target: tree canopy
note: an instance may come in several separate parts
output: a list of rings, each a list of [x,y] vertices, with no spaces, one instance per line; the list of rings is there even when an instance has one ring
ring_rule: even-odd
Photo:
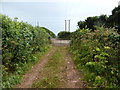
[[[63,31],[62,31],[58,33],[58,38],[60,39],[64,39],[69,40],[71,36],[71,32]]]
[[[84,20],[86,21],[79,21],[78,24],[79,29],[88,28],[93,30],[94,32],[95,28],[96,30],[95,25],[98,26],[104,26],[110,28],[111,27],[120,26],[120,6],[116,7],[112,10],[112,15],[106,16],[108,15],[103,14],[99,16],[95,16],[87,17],[88,18]]]

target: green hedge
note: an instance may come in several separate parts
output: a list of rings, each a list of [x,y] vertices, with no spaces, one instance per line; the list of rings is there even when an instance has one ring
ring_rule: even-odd
[[[4,76],[2,80],[3,80],[3,88],[5,88],[10,87],[18,81],[13,80],[15,79],[13,74],[13,76],[9,76],[14,73],[18,70],[18,69],[23,67],[26,64],[30,62],[34,62],[36,59],[37,58],[33,56],[34,53],[38,51],[42,53],[43,52],[46,50],[49,44],[49,37],[50,35],[44,30],[37,26],[33,27],[33,26],[27,23],[20,21],[16,20],[18,19],[16,18],[13,20],[12,20],[7,16],[0,14],[1,19],[2,23],[2,27],[1,25],[0,29],[2,32],[2,66],[3,76]],[[16,78],[18,78],[17,76]],[[14,83],[12,83],[13,81]],[[11,77],[13,78],[10,78]]]
[[[114,29],[110,29],[102,27],[98,27],[96,28],[98,29],[93,32],[88,29],[77,30],[77,31],[73,33],[71,41],[70,50],[74,55],[75,62],[77,66],[77,68],[84,72],[84,76],[85,74],[85,79],[88,83],[89,86],[94,87],[106,87],[113,88],[120,87],[120,51],[120,36],[116,31],[115,33]]]
[[[69,40],[70,40],[71,36],[71,32],[63,31],[62,31],[58,33],[58,38],[61,39],[66,40],[64,39]]]
[[[55,38],[56,36],[53,32],[48,29],[44,27],[41,27],[41,29],[44,29],[50,36],[50,38]]]

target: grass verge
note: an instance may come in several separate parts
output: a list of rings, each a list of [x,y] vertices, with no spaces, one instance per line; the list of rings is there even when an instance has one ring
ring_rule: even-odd
[[[9,76],[5,76],[2,80],[2,88],[14,88],[15,86],[21,82],[22,78],[22,77],[27,71],[31,69],[33,65],[35,65],[38,61],[42,60],[42,56],[47,53],[48,53],[49,49],[50,50],[50,46],[48,49],[47,48],[45,52],[36,52],[32,55],[37,58],[36,59],[36,60],[29,62],[24,64],[23,67],[19,67],[16,71],[16,72],[13,73],[8,75]]]

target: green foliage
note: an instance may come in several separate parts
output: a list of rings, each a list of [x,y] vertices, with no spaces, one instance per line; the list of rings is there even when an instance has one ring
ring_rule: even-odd
[[[73,33],[71,40],[70,49],[70,50],[74,55],[75,62],[77,66],[80,69],[84,69],[82,70],[85,74],[85,79],[89,84],[92,87],[120,87],[120,82],[119,84],[120,78],[120,55],[119,57],[120,49],[120,36],[116,31],[115,33],[114,29],[110,29],[102,27],[96,27],[97,29],[96,31],[92,32],[88,29],[84,29],[80,30],[79,29]]]
[[[98,16],[86,17],[88,18],[84,21],[79,21],[78,23],[78,27],[81,29],[86,28],[86,27],[93,30],[94,31],[96,29],[95,26],[100,26],[98,27],[104,26],[108,28],[118,26],[119,28],[118,29],[118,33],[120,33],[120,6],[116,7],[112,10],[112,15],[110,15],[108,16],[103,14],[103,15]]]
[[[44,27],[40,27],[43,29],[50,35],[50,38],[55,38],[56,36],[53,32],[48,29]]]
[[[31,26],[30,24],[18,21],[16,20],[19,18],[14,18],[14,20],[12,20],[8,17],[0,14],[1,19],[2,23],[1,29],[2,31],[2,60],[3,66],[2,64],[3,76],[3,86],[4,88],[9,87],[10,87],[16,83],[18,82],[16,80],[14,84],[12,82],[17,79],[14,79],[18,77],[16,75],[14,78],[14,74],[12,73],[16,73],[16,72],[20,73],[22,72],[18,72],[24,65],[30,62],[34,62],[36,61],[36,57],[33,56],[33,52],[34,53],[37,51],[42,52],[46,51],[49,44],[49,40],[48,39],[50,35],[44,30],[40,29],[42,28],[37,26],[35,27]],[[7,81],[9,83],[4,83]],[[13,75],[12,77],[11,74],[13,74]]]
[[[116,26],[117,31],[120,35],[120,6],[116,7],[112,10],[112,15],[110,15],[107,21],[109,27],[113,27]]]
[[[87,27],[87,23],[84,21],[79,21],[78,24],[79,28],[82,29]]]
[[[96,29],[94,26],[98,19],[98,17],[96,16],[92,17],[87,17],[86,21],[85,19],[87,26],[87,28],[94,30]]]
[[[79,20],[78,25],[80,29],[87,28],[88,28],[94,31],[96,29],[95,26],[95,25],[98,26],[104,26],[102,25],[106,26],[107,18],[109,18],[105,15],[101,15],[99,16],[87,17],[88,18],[84,21],[80,21]]]
[[[71,37],[71,33],[70,32],[62,31],[58,33],[58,38],[60,39],[69,40]]]

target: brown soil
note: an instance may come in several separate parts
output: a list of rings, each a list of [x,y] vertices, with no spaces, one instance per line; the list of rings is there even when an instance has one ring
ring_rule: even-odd
[[[75,67],[75,65],[71,57],[71,56],[65,48],[62,52],[63,55],[64,53],[64,58],[66,62],[66,68],[64,70],[65,76],[64,74],[63,80],[64,78],[65,85],[62,86],[62,88],[85,88],[86,85],[82,79],[82,75]]]

